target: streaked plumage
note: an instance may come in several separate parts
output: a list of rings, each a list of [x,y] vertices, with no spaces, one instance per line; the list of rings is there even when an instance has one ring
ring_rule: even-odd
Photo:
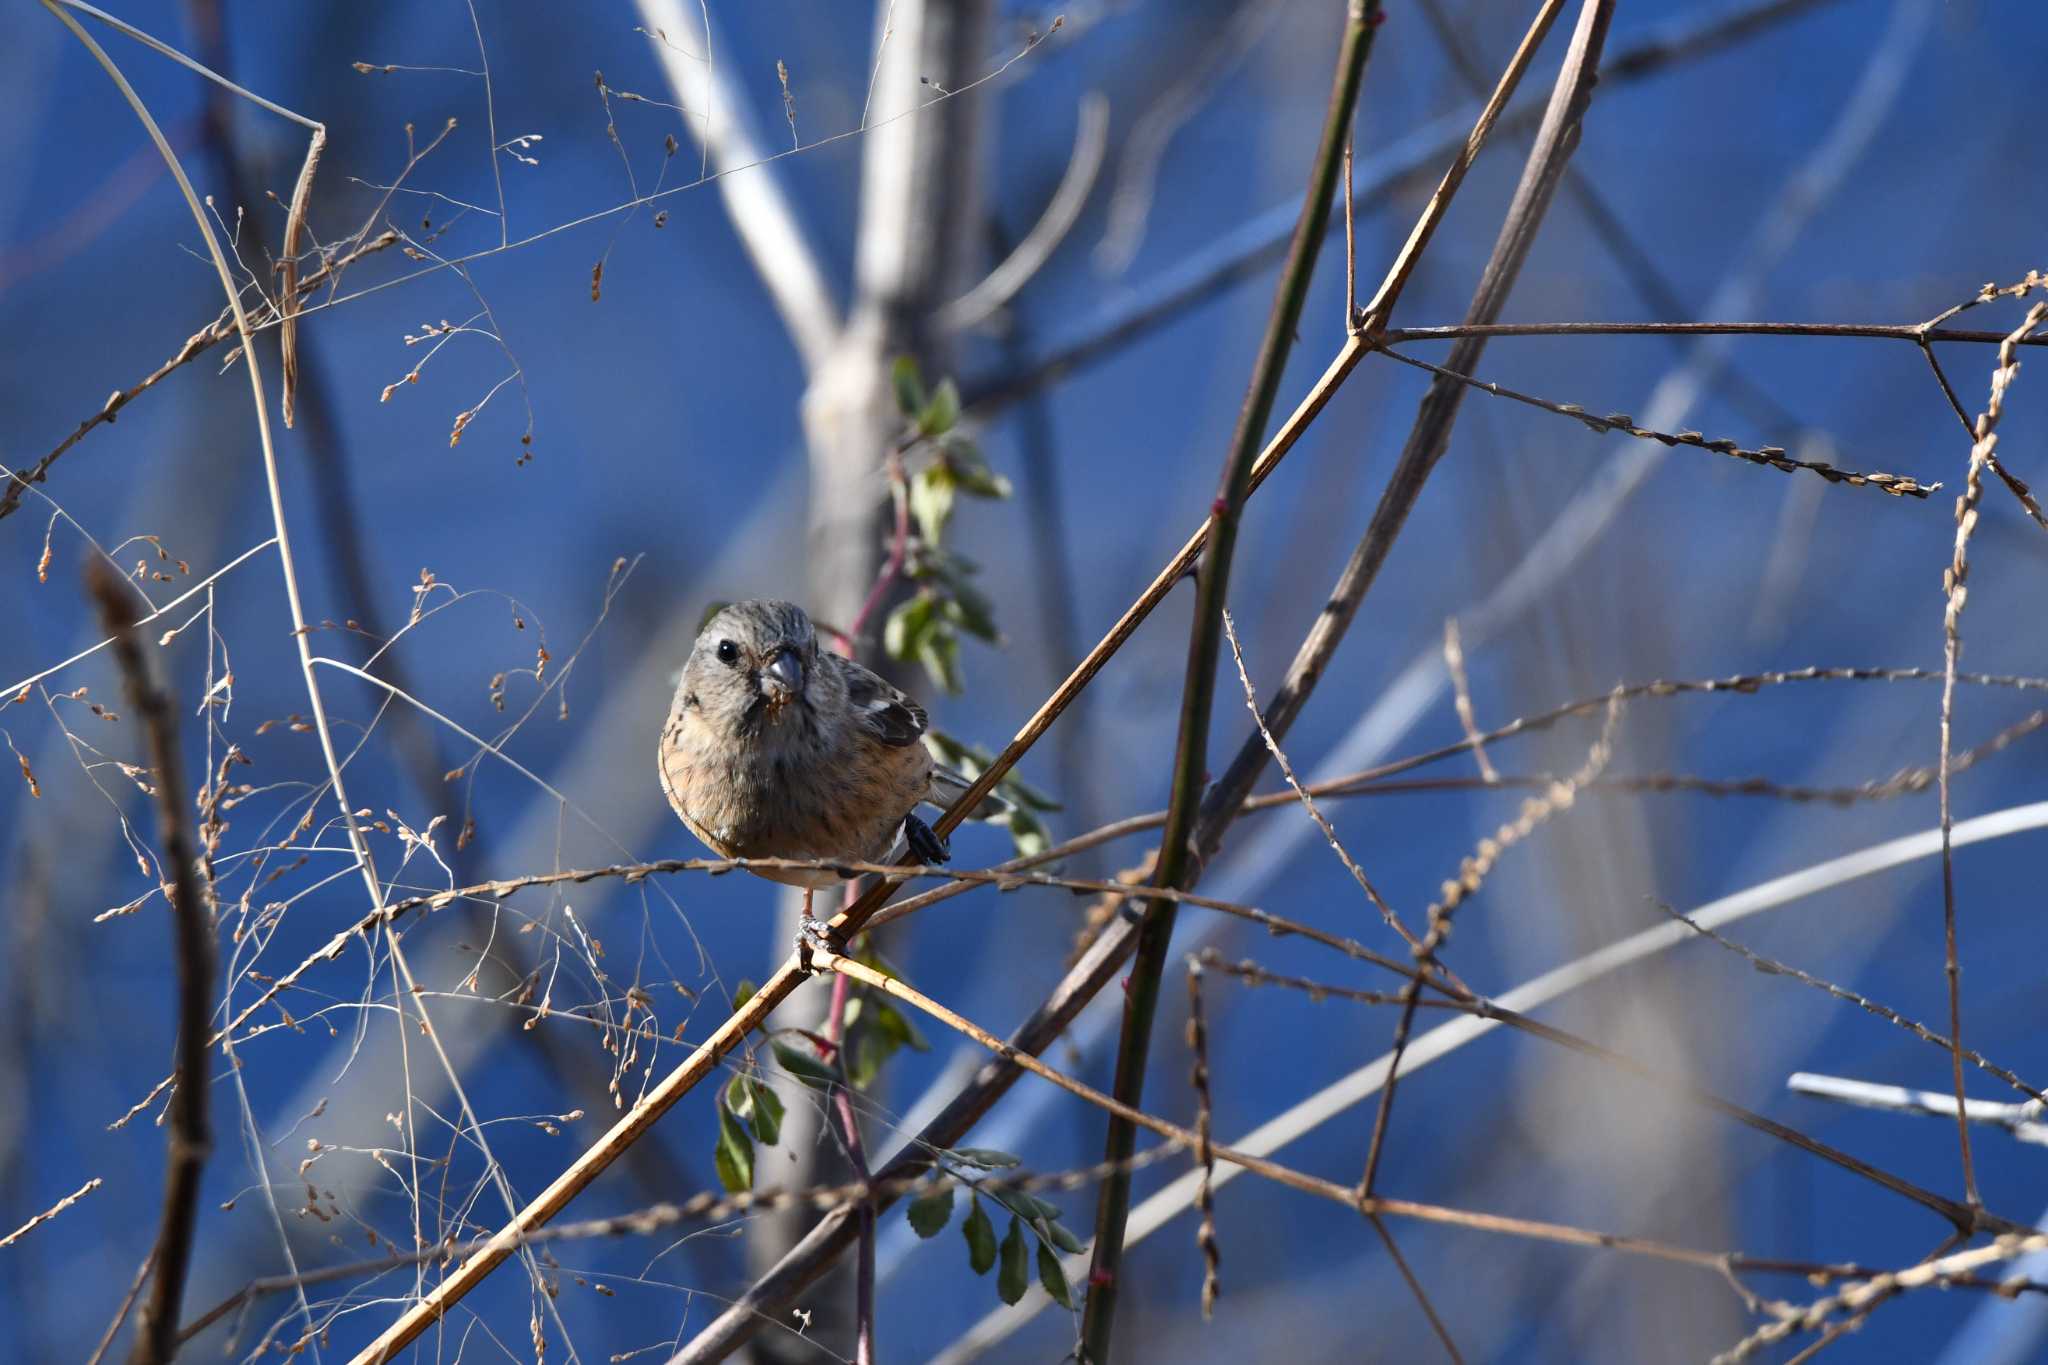
[[[659,742],[661,787],[680,818],[705,844],[724,857],[895,861],[899,833],[919,803],[944,804],[966,789],[966,780],[936,764],[921,741],[929,722],[920,704],[861,665],[819,646],[815,629],[801,609],[787,602],[751,601],[728,605],[704,626],[684,670]],[[811,889],[840,881],[830,870],[762,870],[761,877]],[[985,817],[1004,808],[994,802],[975,813]]]

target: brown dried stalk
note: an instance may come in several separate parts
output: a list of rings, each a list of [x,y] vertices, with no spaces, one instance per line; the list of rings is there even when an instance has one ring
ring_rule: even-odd
[[[1197,1101],[1194,1160],[1202,1173],[1195,1200],[1199,1215],[1197,1242],[1205,1266],[1201,1298],[1204,1321],[1210,1320],[1220,1289],[1220,1250],[1216,1232],[1212,1184],[1215,1160],[1211,1136],[1213,1105],[1211,1097],[1206,1028],[1202,994],[1203,962],[1191,958],[1186,967],[1190,1010],[1186,1026],[1186,1040],[1191,1053],[1190,1085]]]

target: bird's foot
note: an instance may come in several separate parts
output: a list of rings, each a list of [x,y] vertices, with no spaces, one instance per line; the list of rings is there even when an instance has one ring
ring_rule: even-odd
[[[907,849],[913,860],[926,865],[943,865],[951,861],[948,843],[917,815],[912,814],[905,817],[903,829]]]
[[[812,964],[812,953],[820,953],[836,956],[843,953],[845,945],[834,938],[831,924],[806,914],[801,919],[795,945],[797,958],[806,971],[820,970]]]

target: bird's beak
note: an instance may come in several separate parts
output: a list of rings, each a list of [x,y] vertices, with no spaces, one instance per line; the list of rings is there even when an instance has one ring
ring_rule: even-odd
[[[763,681],[768,682],[790,698],[802,694],[805,682],[803,666],[795,651],[783,647],[772,656],[763,671]]]

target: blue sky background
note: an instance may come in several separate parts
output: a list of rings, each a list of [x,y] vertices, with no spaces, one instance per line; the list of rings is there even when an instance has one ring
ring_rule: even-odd
[[[506,746],[578,812],[489,758],[457,786],[477,841],[457,858],[459,880],[700,851],[664,808],[652,747],[684,639],[704,602],[804,591],[800,362],[712,187],[665,198],[658,230],[643,208],[376,289],[415,267],[385,252],[349,274],[364,293],[308,318],[310,382],[331,394],[339,482],[319,478],[310,441],[280,432],[284,493],[311,618],[404,620],[423,569],[472,596],[431,618],[394,655],[423,701],[495,734],[490,678],[529,667],[541,628],[552,691]],[[1943,574],[1970,443],[1910,344],[1858,340],[1737,340],[1680,425],[1845,466],[1944,482],[1928,501],[1783,475],[1699,451],[1663,451],[1479,394],[1287,748],[1318,770],[1415,659],[1434,656],[1445,619],[1463,616],[1482,725],[1598,694],[1616,683],[1829,665],[1940,667]],[[1575,164],[1696,317],[1725,283],[1755,270],[1737,316],[1909,324],[2041,265],[2048,184],[2034,171],[2048,26],[2024,0],[1831,0],[1743,42],[1596,95]],[[48,682],[52,694],[84,685],[121,723],[39,695],[0,714],[40,786],[0,783],[8,895],[0,1014],[0,1221],[10,1228],[98,1176],[105,1185],[0,1259],[0,1355],[83,1358],[154,1234],[163,1133],[106,1127],[164,1073],[172,1050],[168,923],[120,836],[151,837],[146,800],[77,740],[135,762],[143,751],[102,657]],[[1169,319],[980,428],[1020,496],[964,508],[958,543],[982,565],[1006,640],[968,646],[963,695],[923,686],[950,732],[999,745],[1204,516],[1271,296],[1270,267]],[[1519,1037],[1491,1036],[1403,1084],[1382,1189],[1419,1199],[1759,1255],[1903,1265],[1933,1249],[1946,1226],[1870,1184],[1627,1077]],[[1013,239],[1035,220],[1067,162],[1081,97],[1111,103],[1110,162],[1076,230],[1016,303],[1013,336],[968,338],[962,384],[1049,353],[1266,210],[1297,202],[1326,97],[1340,6],[1288,0],[1202,96],[1159,167],[1157,195],[1134,259],[1105,275],[1092,252],[1135,120],[1173,85],[1237,8],[1227,3],[1077,5],[1060,32],[986,88],[986,213]],[[40,11],[15,17],[0,63],[0,462],[35,460],[217,313],[220,292],[187,212],[135,121],[77,43]],[[410,1236],[409,1204],[367,1154],[404,1100],[388,972],[376,982],[360,947],[310,978],[291,1011],[302,1023],[246,1041],[215,1090],[192,1313],[284,1265],[258,1162],[277,1180],[285,1235],[303,1267],[376,1254],[364,1231]],[[1493,994],[1683,908],[1934,823],[1934,792],[1840,806],[1682,793],[1593,795],[1507,855],[1460,917],[1451,964]],[[0,684],[48,667],[97,638],[80,586],[82,528],[106,547],[148,534],[204,575],[272,534],[248,392],[218,350],[160,384],[55,464],[0,531]],[[1948,1060],[1857,1010],[1698,943],[1631,968],[1544,1016],[1950,1197],[1961,1194],[1953,1126],[1828,1106],[1786,1092],[1795,1069],[1944,1090]],[[1246,1180],[1217,1206],[1227,1295],[1212,1325],[1197,1310],[1200,1263],[1187,1219],[1132,1251],[1123,1324],[1135,1359],[1414,1359],[1436,1348],[1377,1238],[1346,1211]],[[482,83],[460,73],[357,74],[353,62],[467,67],[475,62],[464,8],[226,5],[228,63],[236,80],[329,125],[311,226],[323,242],[355,230],[404,161],[407,125],[458,127],[407,183],[471,204],[494,204]],[[1752,1325],[1716,1277],[1628,1257],[1397,1224],[1403,1249],[1471,1360],[1700,1359]],[[1256,500],[1231,583],[1253,678],[1270,693],[1362,528],[1412,419],[1424,377],[1369,357]],[[1612,770],[1843,787],[1934,761],[1938,683],[1800,685],[1647,701],[1624,713]],[[618,205],[628,196],[590,75],[662,98],[661,75],[630,7],[479,5],[501,138],[532,133],[539,165],[501,160],[509,236],[516,241]],[[772,888],[743,878],[593,885],[564,897],[620,980],[659,983],[662,1027],[712,1028],[724,990],[777,960]],[[615,1059],[596,1031],[497,1028],[502,1010],[436,997],[511,1183],[530,1195],[599,1132]],[[1189,610],[1179,593],[1022,768],[1070,801],[1055,833],[1165,799]],[[1922,859],[1731,931],[1771,954],[1945,1028],[1938,860]],[[746,1226],[562,1248],[558,1312],[592,1361],[688,1335],[742,1284]],[[1379,1054],[1387,1011],[1211,980],[1217,1134],[1233,1138]],[[1082,903],[1056,892],[974,893],[922,915],[890,948],[908,977],[1001,1032],[1057,981]],[[733,75],[767,142],[785,134],[777,61],[807,143],[857,126],[871,57],[873,13],[817,0],[712,3]],[[1966,1041],[2032,1081],[2040,1053],[2039,834],[1958,855]],[[252,784],[305,784],[320,772],[274,551],[219,581],[210,624],[230,652],[233,712]],[[1405,792],[1329,804],[1343,837],[1411,922],[1518,793]],[[1297,810],[1247,817],[1210,874],[1217,891],[1386,947],[1392,940]],[[1987,486],[1965,618],[1966,668],[2040,676],[2048,535]],[[1483,377],[1594,411],[1646,415],[1659,381],[1690,352],[1652,337],[1497,340]],[[931,1245],[884,1221],[883,1354],[930,1358],[996,1304],[949,1232]],[[1505,320],[1640,320],[1656,317],[1567,194],[1558,196]],[[1359,165],[1468,100],[1419,10],[1392,4],[1366,77]],[[1492,242],[1527,139],[1502,136],[1475,169],[1401,305],[1402,325],[1458,321]],[[1523,554],[1589,488],[1646,460],[1655,466],[1602,534],[1541,600],[1475,643],[1475,610]],[[772,165],[842,298],[852,271],[861,143],[856,136]],[[685,1196],[711,1179],[707,1096],[693,1095],[658,1128],[661,1157],[611,1173],[574,1207],[586,1217]],[[984,1125],[987,1142],[1053,1171],[1094,1161],[1097,1113],[1020,1085]],[[1934,1359],[1986,1301],[1955,1291],[1888,1305],[1833,1358]],[[202,144],[196,79],[95,29],[231,221]],[[529,1356],[530,1294],[509,1270],[423,1358]],[[1341,236],[1322,259],[1282,393],[1290,407],[1341,345]],[[2031,1222],[2048,1198],[2035,1150],[1989,1128],[1975,1142],[1979,1184],[1997,1212]],[[352,877],[296,899],[262,949],[275,973],[362,913]],[[1357,205],[1361,291],[1398,249],[1440,164]],[[2039,800],[2041,739],[2022,739],[1955,787],[1959,818]],[[398,758],[403,731],[387,716],[348,768],[358,805],[431,817]],[[2024,370],[2012,390],[1999,453],[2020,478],[2047,480],[2048,403]],[[1385,985],[1300,943],[1229,929],[1213,942],[1228,956],[1356,987]],[[299,131],[239,105],[234,130],[253,183],[288,196]],[[340,1360],[388,1321],[410,1277],[324,1288],[353,1295],[318,1356]],[[1491,73],[1503,65],[1534,6],[1483,0],[1446,9]],[[201,765],[206,620],[159,652]],[[1354,1180],[1370,1106],[1285,1149],[1298,1169]],[[1570,772],[1597,728],[1584,722],[1494,748],[1503,773]],[[414,929],[431,991],[455,992],[486,918]],[[465,335],[435,355],[417,384],[378,396],[418,360],[421,323],[462,319],[487,302],[505,348]],[[1186,1121],[1176,963],[1148,1104]],[[1958,749],[1982,742],[2033,709],[2009,689],[1962,688]],[[2039,1314],[1994,1304],[1969,1359],[2036,1358]],[[1758,236],[1824,147],[1850,154],[1779,248]],[[1719,9],[1680,0],[1630,0],[1608,54]],[[644,186],[672,112],[618,106],[619,136]],[[1446,696],[1384,736],[1392,758],[1458,738]],[[894,1062],[879,1104],[900,1115],[955,1051]],[[996,1359],[1055,1359],[1072,1344],[1065,1316],[1043,1312]],[[345,744],[373,717],[379,694],[337,673],[323,675]],[[1940,358],[1971,413],[1983,408],[1989,347],[1943,346]],[[1043,423],[1058,536],[1034,532],[1030,421]],[[346,508],[372,600],[359,602],[322,548]],[[1055,11],[1004,4],[987,54],[991,71]],[[225,849],[254,843],[296,788],[254,797],[232,815]],[[177,4],[121,9],[124,18],[197,52],[190,14]],[[1234,674],[1218,693],[1213,748],[1227,754],[1246,731]],[[449,1199],[492,1226],[472,1152],[456,1161]],[[332,853],[257,891],[256,902],[304,891],[346,863]],[[332,1145],[306,1176],[346,1213],[312,1218],[298,1172],[309,1138]],[[497,225],[471,213],[435,249],[477,252]],[[968,866],[1003,856],[1001,832],[969,830],[955,850]],[[560,1009],[597,993],[574,952],[555,991]],[[245,254],[277,245],[281,214],[257,202]],[[1108,1048],[1058,1053],[1058,1063],[1107,1085]],[[1901,63],[1896,92],[1861,96],[1874,52]],[[245,1355],[291,1305],[268,1299],[242,1328]],[[1548,90],[1569,20],[1531,71],[1524,97]],[[413,196],[391,216],[412,232],[451,209]],[[632,1067],[628,1092],[682,1055],[672,1043]],[[1132,864],[1132,845],[1071,864],[1096,876]],[[443,728],[435,765],[452,769],[474,750]],[[508,384],[449,448],[454,416]],[[1172,1159],[1140,1175],[1140,1197],[1182,1171]],[[1797,1279],[1756,1278],[1760,1292],[1803,1300]],[[317,645],[358,660],[355,639],[323,631]],[[2006,331],[2009,302],[1962,323]],[[532,678],[511,677],[507,704],[534,700]],[[419,857],[400,880],[448,883]]]

